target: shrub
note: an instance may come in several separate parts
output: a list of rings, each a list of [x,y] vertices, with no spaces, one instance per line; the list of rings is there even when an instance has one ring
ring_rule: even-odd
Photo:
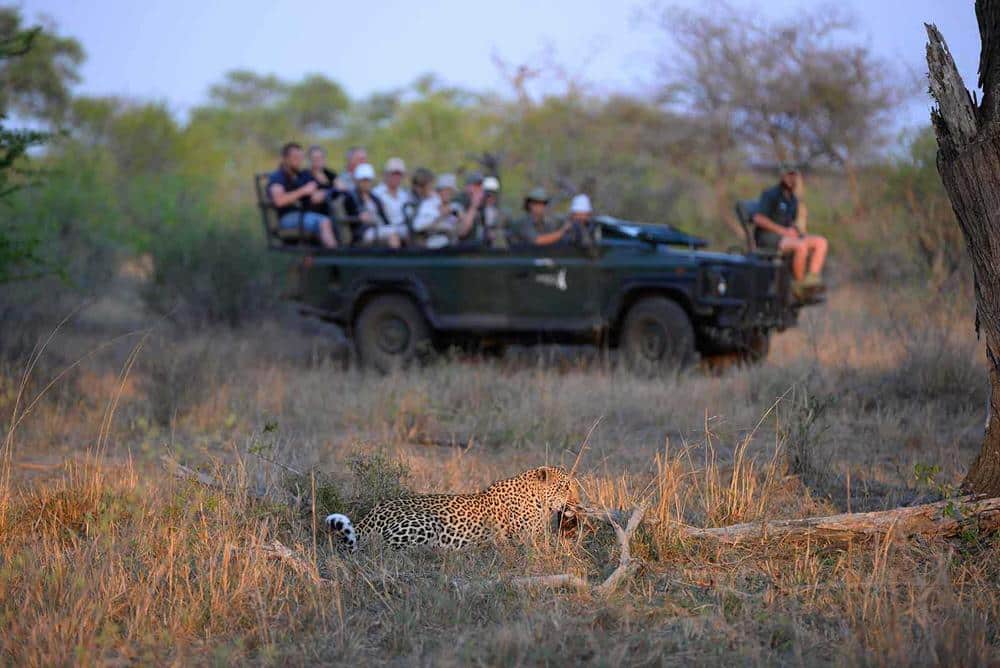
[[[393,460],[385,453],[378,450],[368,453],[357,453],[350,459],[349,464],[353,477],[353,495],[351,503],[352,509],[357,516],[361,517],[380,501],[412,495],[413,493],[407,483],[410,476],[410,470],[407,464],[401,460]]]
[[[249,238],[245,229],[217,224],[192,221],[189,225],[177,227],[150,245],[154,268],[150,282],[143,289],[144,301],[155,311],[177,320],[192,320],[199,323],[220,323],[235,327],[259,316],[275,302],[275,277],[273,258],[269,257],[263,244],[256,238]]]
[[[167,333],[147,343],[139,362],[140,377],[139,386],[145,392],[153,419],[160,425],[167,426],[179,415],[189,410],[206,399],[219,380],[218,376],[223,363],[207,344],[205,339],[198,338],[186,343],[179,343]]]

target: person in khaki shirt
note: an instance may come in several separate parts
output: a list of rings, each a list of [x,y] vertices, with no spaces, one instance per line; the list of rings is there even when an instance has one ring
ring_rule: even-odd
[[[522,218],[515,224],[512,235],[512,245],[535,245],[546,246],[562,242],[573,231],[573,224],[570,219],[560,223],[547,215],[547,210],[549,198],[544,188],[538,187],[531,190],[524,198],[524,208],[527,215]]]

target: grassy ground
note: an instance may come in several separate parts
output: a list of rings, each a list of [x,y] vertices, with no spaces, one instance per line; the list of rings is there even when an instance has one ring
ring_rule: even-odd
[[[987,385],[966,299],[847,286],[774,341],[769,362],[752,369],[696,370],[676,378],[649,380],[623,373],[592,352],[517,350],[498,361],[450,359],[389,379],[363,374],[346,364],[336,341],[321,327],[272,323],[237,332],[188,332],[145,321],[118,300],[93,304],[60,329],[23,384],[22,373],[42,326],[3,333],[0,390],[5,440],[0,521],[0,661],[16,665],[174,663],[547,664],[919,664],[980,665],[997,661],[1000,558],[994,537],[969,533],[954,541],[886,539],[846,546],[754,544],[733,548],[682,542],[664,521],[641,531],[633,547],[648,565],[626,588],[607,600],[572,591],[520,591],[501,583],[512,575],[575,572],[596,581],[609,571],[616,555],[609,530],[594,526],[575,537],[444,554],[432,551],[339,553],[317,527],[317,517],[336,508],[358,513],[379,498],[406,491],[465,491],[543,463],[571,464],[588,428],[602,417],[580,466],[590,504],[624,508],[651,496],[653,517],[703,526],[884,507],[940,494],[960,480],[981,439]],[[255,548],[277,538],[332,580],[320,583]],[[160,464],[163,454],[216,476],[216,489],[168,475]],[[459,589],[454,583],[486,580],[501,584]]]

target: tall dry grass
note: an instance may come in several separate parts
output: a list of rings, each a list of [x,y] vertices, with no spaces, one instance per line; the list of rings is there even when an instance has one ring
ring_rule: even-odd
[[[330,343],[274,324],[253,332],[146,338],[136,357],[134,337],[92,352],[104,339],[82,326],[62,329],[46,350],[63,361],[80,359],[67,392],[60,381],[34,400],[63,366],[42,357],[22,386],[20,359],[3,357],[2,415],[34,402],[23,422],[5,422],[7,475],[0,490],[0,662],[17,665],[164,663],[534,664],[761,664],[984,665],[997,660],[999,558],[995,538],[970,531],[954,541],[906,541],[896,536],[847,546],[755,544],[727,548],[680,539],[678,523],[702,526],[836,512],[866,486],[881,490],[873,504],[888,504],[925,484],[914,477],[915,464],[934,465],[941,485],[958,481],[980,438],[985,387],[974,339],[956,316],[896,313],[890,323],[881,297],[854,292],[807,316],[801,328],[780,336],[766,366],[658,381],[625,375],[584,354],[559,362],[537,363],[530,353],[496,361],[439,361],[424,369],[384,379],[343,368]],[[465,491],[542,462],[571,464],[589,426],[603,415],[579,469],[587,502],[622,509],[649,498],[652,518],[632,546],[648,565],[629,586],[607,601],[582,592],[521,590],[502,584],[514,575],[572,572],[598,582],[615,561],[615,540],[606,526],[588,526],[576,536],[455,552],[366,550],[352,557],[335,549],[317,519],[334,507],[354,513],[401,491]],[[277,538],[330,580],[321,583],[258,549]],[[169,477],[158,464],[164,452],[214,476],[217,487]],[[455,587],[468,580],[497,582],[482,588]],[[850,479],[852,494],[833,493]]]

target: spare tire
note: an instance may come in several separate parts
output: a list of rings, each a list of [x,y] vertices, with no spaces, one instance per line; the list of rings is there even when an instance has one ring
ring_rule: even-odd
[[[354,337],[362,364],[386,373],[401,369],[411,364],[430,349],[430,329],[425,319],[413,301],[407,296],[397,294],[377,295],[363,307],[355,322]]]
[[[620,346],[626,362],[631,369],[641,372],[661,372],[679,370],[691,364],[695,357],[695,336],[693,327],[686,311],[674,301],[666,297],[656,296],[639,299],[628,311],[623,322],[620,339]]]

